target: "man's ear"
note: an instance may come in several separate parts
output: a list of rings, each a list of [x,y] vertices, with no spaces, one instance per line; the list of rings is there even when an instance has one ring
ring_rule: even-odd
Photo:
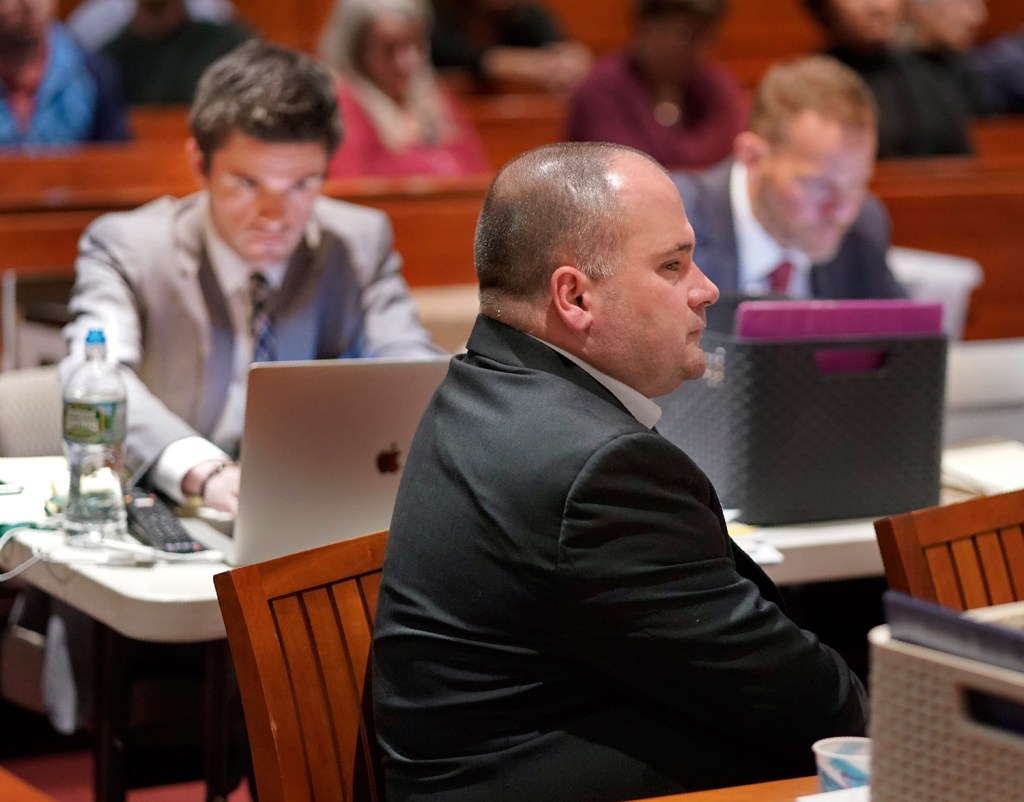
[[[204,155],[194,137],[189,137],[186,141],[185,145],[186,155],[194,178],[200,185],[205,187],[207,183],[208,171]]]
[[[748,168],[755,167],[761,162],[768,153],[770,149],[769,143],[761,136],[750,131],[744,131],[737,135],[734,141],[734,156],[736,160]]]
[[[576,268],[571,266],[559,266],[552,274],[550,281],[550,291],[554,309],[568,330],[577,334],[587,333],[592,323],[591,304],[591,295],[593,291],[593,281]]]

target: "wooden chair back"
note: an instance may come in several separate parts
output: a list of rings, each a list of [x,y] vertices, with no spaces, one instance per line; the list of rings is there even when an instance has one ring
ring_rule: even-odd
[[[384,799],[382,778],[377,770],[377,747],[370,703],[369,664],[373,622],[387,535],[384,531],[220,573],[214,580],[241,693],[260,802],[340,802]]]
[[[878,519],[874,524],[888,583],[891,588],[959,610],[1024,600],[1024,489],[1003,494],[973,498],[956,504],[933,507]]]

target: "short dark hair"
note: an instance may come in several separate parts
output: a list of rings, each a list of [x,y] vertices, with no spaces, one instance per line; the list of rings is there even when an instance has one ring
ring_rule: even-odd
[[[481,310],[495,309],[503,300],[529,301],[542,297],[553,270],[560,264],[571,264],[595,280],[612,275],[618,268],[621,249],[621,228],[614,223],[620,207],[619,189],[609,174],[616,161],[627,152],[636,154],[664,169],[648,156],[630,147],[598,142],[571,142],[546,145],[529,151],[508,162],[496,175],[484,198],[474,238],[474,261],[480,287]]]
[[[728,10],[728,0],[634,0],[634,18],[639,19],[646,19],[655,18],[671,14],[685,14],[709,24],[715,23],[725,16]]]
[[[258,39],[252,39],[240,45],[211,64],[204,72],[198,84],[189,117],[189,126],[208,167],[211,156],[233,132],[237,131],[254,139],[269,143],[322,142],[330,158],[338,147],[342,134],[340,115],[333,81],[327,68],[308,56],[297,51]]]

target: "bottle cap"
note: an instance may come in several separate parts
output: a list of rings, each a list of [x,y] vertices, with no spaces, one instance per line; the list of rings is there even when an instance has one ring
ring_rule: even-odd
[[[86,344],[105,344],[105,336],[103,330],[99,328],[89,329],[86,339]]]

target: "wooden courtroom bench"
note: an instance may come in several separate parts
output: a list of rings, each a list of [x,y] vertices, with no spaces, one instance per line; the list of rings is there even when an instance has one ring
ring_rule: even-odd
[[[871,186],[886,205],[892,218],[894,244],[964,256],[978,261],[984,272],[983,283],[973,291],[965,331],[965,339],[986,339],[1024,336],[1024,272],[1019,268],[1020,254],[1024,245],[1024,229],[1015,222],[1024,219],[1024,158],[1016,155],[1001,162],[991,159],[922,159],[879,163]]]
[[[998,159],[1007,156],[1013,157],[1024,153],[1024,114],[1017,114],[976,118],[971,127],[971,135],[977,153],[982,157]]]
[[[530,148],[565,139],[566,97],[535,93],[522,92],[493,94],[465,93],[459,90],[469,116],[481,139],[491,167],[496,169],[514,156]],[[189,136],[188,123],[188,108],[184,106],[138,106],[131,110],[131,124],[137,140],[142,143],[163,139],[182,144]],[[455,81],[454,85],[461,88],[465,85]]]
[[[170,139],[181,142],[185,141],[190,135],[188,124],[189,106],[183,105],[149,106],[132,106],[129,111],[130,123],[134,137],[138,140]]]
[[[449,348],[458,347],[462,331],[475,312],[475,275],[472,264],[472,243],[476,220],[490,175],[442,180],[432,178],[347,180],[331,180],[324,187],[325,194],[385,211],[393,223],[396,246],[404,259],[404,274],[413,291],[418,291],[425,324],[435,333],[437,341]],[[71,187],[58,196],[76,202],[67,207],[32,200],[24,211],[11,211],[11,197],[0,198],[4,213],[0,213],[0,274],[12,268],[16,282],[61,282],[72,276],[78,240],[85,227],[100,213],[132,207],[164,193],[147,184],[144,188],[121,186],[103,203],[94,182],[87,195],[97,204],[91,208],[82,207],[84,194]]]
[[[198,186],[191,172],[182,140],[160,139],[143,142],[90,144],[67,148],[44,149],[21,153],[4,152],[0,157],[0,212],[14,212],[60,210],[85,210],[102,211],[131,208],[164,194],[188,194]]]
[[[462,96],[462,100],[481,139],[491,167],[496,170],[516,155],[534,147],[564,140],[566,129],[567,101],[566,97],[537,93],[516,92],[503,94],[468,94]]]
[[[978,157],[929,160],[904,160],[880,163],[872,185],[891,209],[896,244],[966,256],[980,261],[987,277],[976,291],[966,330],[967,338],[1024,336],[1024,290],[1018,260],[1024,249],[1024,233],[1014,224],[1024,200],[1024,156],[1007,147],[1013,141],[1012,126],[1021,120],[1004,120],[992,126]],[[183,195],[197,188],[178,141],[163,140],[117,147],[98,145],[32,157],[0,156],[0,250],[0,268],[15,267],[20,272],[70,270],[79,233],[92,218],[104,211],[133,208],[163,194]],[[476,218],[489,175],[455,179],[428,178],[335,180],[328,183],[326,193],[381,209],[391,215],[398,247],[406,261],[406,276],[411,286],[439,286],[473,282],[471,244]]]

